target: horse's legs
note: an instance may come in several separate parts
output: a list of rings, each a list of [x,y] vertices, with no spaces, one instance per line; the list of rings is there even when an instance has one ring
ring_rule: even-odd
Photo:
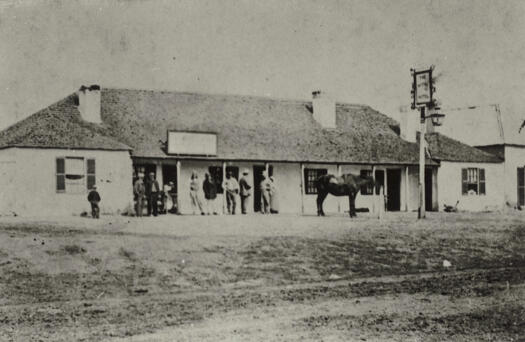
[[[350,194],[349,195],[349,213],[350,217],[356,217],[355,204],[355,197],[352,193]]]
[[[325,197],[326,199],[327,194],[323,192],[319,192],[317,198],[317,212],[318,216],[325,216],[323,209],[323,204]]]

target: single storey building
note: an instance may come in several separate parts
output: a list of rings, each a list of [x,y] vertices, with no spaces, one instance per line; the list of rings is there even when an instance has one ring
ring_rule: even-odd
[[[517,205],[525,206],[525,127],[523,127],[525,116],[518,114],[509,108],[502,108],[498,105],[486,105],[482,106],[473,106],[448,110],[450,119],[446,121],[439,131],[451,137],[494,155],[503,161],[504,173],[502,187],[507,205],[513,207]]]
[[[336,103],[320,92],[314,92],[312,101],[285,100],[260,97],[126,89],[101,88],[95,85],[81,88],[76,92],[0,132],[0,185],[3,194],[0,204],[0,212],[23,215],[76,214],[90,209],[86,199],[88,189],[96,184],[102,197],[101,207],[102,213],[115,213],[131,210],[133,203],[132,182],[138,171],[153,172],[161,185],[171,182],[175,184],[181,213],[191,213],[189,185],[192,172],[197,172],[202,180],[206,171],[221,181],[229,170],[237,177],[244,169],[248,169],[254,189],[248,211],[255,212],[260,209],[260,193],[257,186],[264,170],[274,177],[277,184],[281,212],[316,214],[316,190],[313,181],[323,173],[372,175],[383,185],[387,200],[386,209],[392,211],[414,211],[418,205],[418,144],[401,138],[399,123],[365,105]],[[468,197],[469,201],[461,201],[465,209],[480,210],[499,203],[497,191],[501,161],[491,155],[436,133],[428,139],[429,151],[426,162],[427,210],[437,210],[445,203],[454,204],[458,190],[455,178],[461,179],[461,190],[473,191],[475,179],[478,193],[485,192],[483,197]],[[329,196],[325,204],[326,213],[348,211],[348,200]],[[364,188],[357,197],[356,206],[373,209],[375,201],[372,188]],[[463,182],[464,170],[478,169],[476,177],[470,170]],[[219,187],[219,201],[224,201]]]

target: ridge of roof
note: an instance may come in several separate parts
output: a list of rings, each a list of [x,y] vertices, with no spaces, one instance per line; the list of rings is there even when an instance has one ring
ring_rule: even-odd
[[[179,90],[143,88],[119,87],[101,87],[101,91],[107,90],[112,91],[125,91],[148,92],[160,94],[164,93],[167,94],[194,95],[201,96],[226,97],[238,99],[243,98],[258,99],[276,102],[285,102],[301,104],[308,104],[312,103],[312,99],[306,99],[292,98],[268,96],[248,94],[222,93],[217,93],[201,91],[183,91]],[[372,108],[372,107],[366,104],[344,102],[342,101],[334,101],[336,106]]]

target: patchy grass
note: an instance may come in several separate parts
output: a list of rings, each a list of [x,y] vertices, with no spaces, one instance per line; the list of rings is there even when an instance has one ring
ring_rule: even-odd
[[[525,272],[525,227],[522,216],[486,214],[430,214],[428,220],[418,221],[405,215],[393,215],[382,221],[361,217],[356,220],[340,217],[249,216],[245,217],[169,217],[134,219],[63,221],[42,223],[19,221],[0,222],[0,304],[0,323],[7,329],[0,329],[0,338],[26,340],[38,335],[43,340],[98,340],[112,336],[124,337],[219,317],[225,313],[302,305],[314,307],[328,301],[357,301],[371,297],[380,301],[389,296],[444,296],[452,301],[468,298],[481,303],[524,284]],[[462,323],[459,309],[451,309],[436,317],[430,316],[406,318],[400,328],[388,324],[398,316],[372,311],[369,316],[359,314],[346,329],[342,322],[351,317],[350,313],[330,314],[302,318],[302,322],[313,330],[307,339],[317,340],[317,333],[323,329],[354,330],[363,325],[365,330],[386,329],[399,337],[403,331],[423,333],[427,336],[463,335],[476,329],[473,321],[486,322],[491,334],[509,337],[495,327],[498,316],[490,316],[487,308],[479,307]],[[501,318],[521,328],[523,322],[513,318],[519,314],[523,303],[518,301],[513,307],[501,306]],[[448,260],[453,267],[443,268],[443,260]],[[334,339],[346,340],[344,334]]]

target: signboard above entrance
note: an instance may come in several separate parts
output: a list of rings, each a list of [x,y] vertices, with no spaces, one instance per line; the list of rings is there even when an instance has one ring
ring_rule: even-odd
[[[167,148],[167,154],[192,155],[210,155],[214,156],[217,155],[217,137],[215,133],[192,132],[184,131],[168,131]]]

